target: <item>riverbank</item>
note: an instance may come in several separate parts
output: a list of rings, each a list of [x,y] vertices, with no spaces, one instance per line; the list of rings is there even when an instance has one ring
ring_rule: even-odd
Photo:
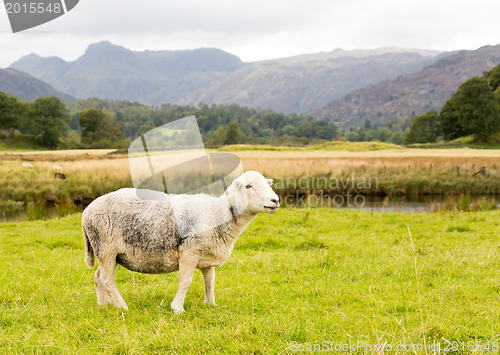
[[[230,152],[240,156],[244,170],[257,170],[275,180],[273,187],[283,201],[292,197],[299,198],[311,196],[366,196],[382,198],[432,196],[449,196],[453,199],[463,196],[500,196],[500,151],[465,149],[444,150],[392,149],[360,151],[328,150],[277,151],[273,150],[242,150],[238,149]],[[45,218],[51,215],[62,215],[81,210],[95,198],[111,191],[132,186],[127,156],[113,153],[108,150],[94,151],[65,151],[8,153],[0,156],[0,214],[4,219],[23,214],[29,219]]]

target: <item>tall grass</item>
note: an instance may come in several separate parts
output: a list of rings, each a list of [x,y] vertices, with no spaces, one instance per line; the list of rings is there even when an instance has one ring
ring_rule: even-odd
[[[486,157],[457,159],[440,157],[423,157],[410,160],[406,157],[398,158],[387,157],[311,158],[243,158],[243,166],[249,170],[260,170],[264,175],[276,178],[278,183],[275,187],[281,195],[293,194],[297,189],[304,193],[314,193],[315,186],[319,184],[322,191],[327,194],[350,193],[357,194],[387,196],[456,195],[465,194],[488,195],[500,194],[500,163],[497,158],[491,159]],[[486,175],[476,174],[481,167],[485,167]],[[300,181],[307,181],[305,190],[301,186]]]
[[[283,197],[292,194],[342,194],[349,193],[375,196],[472,195],[491,195],[500,194],[500,154],[495,151],[480,151],[466,150],[442,151],[401,149],[358,152],[310,150],[296,151],[234,151],[240,156],[245,170],[256,170],[275,179],[274,189]],[[43,206],[53,211],[46,211],[45,215],[56,215],[81,209],[96,197],[120,188],[132,186],[128,162],[125,156],[108,155],[97,152],[69,152],[31,153],[2,156],[5,160],[0,160],[0,218],[5,219],[23,212],[30,218],[43,215]],[[54,174],[60,170],[53,170],[53,165],[59,165],[66,176],[65,180],[55,179]],[[23,160],[35,165],[33,169],[22,167]],[[476,174],[483,166],[485,174]],[[306,184],[299,187],[298,181]]]
[[[30,219],[46,217],[50,215],[60,215],[69,212],[79,210],[99,196],[123,187],[131,187],[130,173],[127,159],[109,159],[103,160],[49,161],[31,161],[34,168],[23,167],[19,161],[0,161],[0,208],[4,218],[12,217],[20,213]],[[54,174],[61,171],[53,169],[54,164],[60,166],[66,179],[56,179]]]
[[[54,162],[41,161],[33,162],[34,168],[26,168],[16,161],[7,161],[0,162],[0,199],[28,202],[36,202],[40,201],[59,202],[68,200],[79,201],[93,198],[118,188],[131,185],[130,173],[128,169],[128,161],[124,159],[114,159],[110,160],[89,160],[62,162],[57,162],[66,176],[65,180],[57,179],[53,176],[60,171],[52,169]]]

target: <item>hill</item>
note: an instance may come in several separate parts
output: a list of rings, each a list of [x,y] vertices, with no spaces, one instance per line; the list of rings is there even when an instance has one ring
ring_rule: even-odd
[[[313,111],[312,115],[317,118],[330,120],[346,128],[358,126],[367,119],[377,123],[382,123],[398,117],[422,114],[431,110],[439,111],[444,104],[463,82],[472,77],[481,75],[488,70],[500,63],[500,45],[486,46],[473,51],[462,51],[442,57],[434,63],[419,71],[401,76],[393,80],[386,80],[352,92],[346,95],[339,100],[333,100],[320,109]]]
[[[245,65],[239,58],[221,50],[205,48],[201,49],[180,51],[153,51],[135,52],[108,42],[101,42],[89,46],[84,55],[72,62],[67,62],[57,57],[43,58],[33,54],[24,57],[12,64],[12,68],[23,70],[52,85],[79,98],[88,98],[94,96],[104,98],[137,101],[146,104],[177,103],[190,103],[199,96],[199,91],[215,82],[227,73],[235,70]]]
[[[333,99],[338,99],[349,92],[386,79],[394,79],[400,75],[416,71],[434,62],[437,52],[414,50],[388,49],[356,51],[335,50],[331,52],[311,54],[292,58],[288,61],[282,58],[265,62],[245,63],[235,56],[222,50],[210,48],[182,51],[151,51],[137,52],[106,42],[89,45],[84,55],[71,63],[56,57],[42,58],[34,54],[24,57],[12,64],[12,68],[24,71],[78,98],[88,98],[94,96],[104,98],[137,101],[144,104],[157,105],[165,103],[188,105],[200,102],[223,104],[236,104],[285,112],[296,112],[305,113],[322,106]]]
[[[269,108],[276,111],[288,113],[293,112],[306,113],[325,104],[330,100],[340,98],[346,93],[386,79],[393,79],[402,74],[416,71],[434,62],[434,58],[412,53],[385,53],[383,54],[352,57],[347,55],[321,60],[300,61],[294,60],[289,64],[278,61],[251,65],[231,73],[204,91],[198,101],[210,103],[225,104],[235,102],[241,105],[264,108]]]
[[[55,89],[46,83],[26,73],[15,70],[11,68],[6,69],[0,69],[0,91],[10,94],[17,97],[32,100],[42,97],[53,96],[59,97],[63,101],[70,102],[75,100],[74,98]]]
[[[346,50],[339,48],[332,51],[297,55],[289,57],[280,58],[261,61],[257,63],[268,63],[272,62],[286,64],[295,64],[303,62],[318,61],[322,61],[344,57],[358,58],[369,57],[373,57],[390,53],[396,53],[400,54],[405,53],[411,53],[420,55],[426,57],[436,57],[444,52],[438,51],[421,49],[389,47],[380,47],[382,48],[370,49],[362,49]]]

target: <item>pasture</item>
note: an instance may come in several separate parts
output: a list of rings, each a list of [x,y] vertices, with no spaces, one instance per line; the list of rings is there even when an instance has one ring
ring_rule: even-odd
[[[177,288],[177,273],[162,275],[143,275],[119,268],[117,272],[117,284],[131,311],[97,306],[93,283],[94,270],[86,270],[79,213],[56,219],[0,224],[0,353],[95,354],[130,354],[155,353],[217,354],[224,353],[285,354],[317,346],[352,346],[347,351],[372,355],[377,344],[405,349],[407,353],[469,353],[496,353],[500,339],[500,242],[498,238],[500,211],[458,213],[444,212],[429,214],[379,213],[318,208],[314,209],[282,209],[274,215],[260,215],[241,236],[230,259],[216,273],[216,308],[203,305],[203,284],[201,273],[197,271],[185,304],[186,313],[175,317],[169,306]]]
[[[314,186],[314,180],[325,181],[320,188],[324,193],[345,195],[349,193],[373,196],[448,196],[471,195],[500,195],[500,150],[449,149],[445,150],[431,149],[406,149],[380,143],[344,143],[337,146],[332,144],[325,149],[271,147],[267,146],[253,147],[239,146],[222,148],[240,156],[244,170],[255,170],[275,179],[274,189],[282,197],[295,194],[317,194],[318,186]],[[71,212],[81,211],[85,205],[102,194],[124,187],[132,186],[127,155],[113,154],[108,150],[91,150],[93,151],[7,152],[0,156],[0,220],[6,221],[13,218],[36,219],[65,215]],[[369,186],[341,186],[348,181],[358,182],[369,179],[377,183]],[[54,165],[60,166],[67,179],[54,179]],[[29,162],[34,168],[23,168],[22,162]],[[305,180],[305,186],[297,187],[298,179]],[[337,187],[329,183],[336,178]]]

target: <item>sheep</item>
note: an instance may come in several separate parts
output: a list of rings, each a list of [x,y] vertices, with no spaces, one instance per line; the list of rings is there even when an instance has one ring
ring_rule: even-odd
[[[177,292],[171,304],[171,308],[176,315],[184,312],[183,303],[196,268],[200,269],[204,277],[205,291],[204,303],[215,306],[214,288],[215,268],[221,266],[231,254],[235,241],[260,212],[275,213],[279,207],[279,198],[270,187],[273,181],[254,171],[249,171],[236,178],[220,198],[202,194],[192,195],[168,195],[157,191],[128,188],[119,190],[100,197],[92,202],[82,213],[82,226],[86,251],[85,262],[91,270],[94,265],[94,253],[99,263],[94,279],[98,305],[110,304],[128,310],[127,306],[117,288],[115,280],[115,271],[117,264],[135,272],[156,274],[179,271],[179,283]],[[190,229],[196,232],[190,234]]]
[[[52,168],[54,170],[62,171],[64,169],[59,165],[53,165]]]
[[[58,172],[54,174],[54,178],[57,179],[65,180],[66,179],[66,175],[62,173],[60,173]]]
[[[22,167],[27,168],[34,168],[33,164],[24,162],[22,163]]]

